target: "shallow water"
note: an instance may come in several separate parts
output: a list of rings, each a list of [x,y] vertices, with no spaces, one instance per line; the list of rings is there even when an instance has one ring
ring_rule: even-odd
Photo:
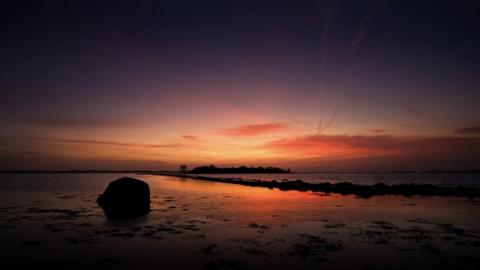
[[[432,197],[377,196],[367,199],[353,196],[327,195],[322,193],[289,191],[161,176],[140,175],[134,176],[148,182],[151,188],[152,211],[145,216],[123,221],[112,221],[105,218],[102,210],[96,205],[96,198],[110,181],[121,176],[109,174],[11,174],[1,176],[0,189],[0,253],[7,268],[29,267],[69,268],[78,269],[106,267],[120,269],[177,269],[181,268],[206,269],[257,269],[262,268],[295,269],[341,269],[345,268],[376,269],[403,269],[405,264],[414,269],[429,267],[457,269],[475,269],[480,262],[480,199]]]
[[[218,177],[223,178],[237,178],[245,180],[259,180],[270,181],[275,180],[279,181],[284,180],[295,180],[299,179],[309,183],[317,183],[328,182],[332,183],[345,182],[350,182],[355,184],[372,185],[379,183],[383,183],[391,185],[396,184],[431,184],[444,187],[454,187],[460,184],[473,187],[480,187],[480,173],[476,172],[432,173],[379,173],[300,173],[278,174],[202,174],[202,176]]]

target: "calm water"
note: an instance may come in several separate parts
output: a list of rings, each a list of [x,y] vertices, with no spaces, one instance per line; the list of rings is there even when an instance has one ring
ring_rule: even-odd
[[[264,180],[268,181],[295,180],[300,179],[307,182],[314,183],[329,182],[334,183],[346,181],[358,184],[366,184],[370,185],[382,182],[388,184],[407,184],[412,183],[423,184],[423,183],[441,186],[456,186],[460,184],[469,186],[480,187],[480,173],[292,173],[290,174],[202,174],[203,176],[237,178],[248,180]],[[49,191],[56,190],[98,191],[103,189],[108,182],[112,179],[124,176],[133,176],[133,174],[26,174],[0,174],[0,190],[42,190]]]
[[[473,173],[302,173],[280,174],[202,174],[206,176],[239,178],[246,180],[264,180],[268,181],[277,180],[295,180],[300,179],[306,182],[315,183],[328,182],[335,183],[344,181],[359,184],[365,184],[370,185],[382,182],[388,184],[408,184],[412,183],[421,184],[432,184],[440,186],[456,186],[460,184],[470,186],[480,186],[480,173],[476,173],[472,172]]]
[[[27,173],[23,174],[14,173],[10,174],[0,174],[0,190],[17,191],[35,191],[58,192],[66,191],[67,192],[94,192],[101,193],[109,182],[115,179],[125,176],[136,177],[132,174],[103,174],[77,173],[66,174],[60,173],[59,174],[51,173],[31,174]]]
[[[151,212],[141,217],[120,221],[108,220],[96,202],[97,195],[102,193],[109,182],[123,175],[109,174],[2,174],[0,180],[0,252],[2,256],[2,269],[36,268],[63,269],[267,269],[403,269],[408,262],[409,269],[476,269],[480,262],[480,199],[429,197],[377,196],[367,198],[310,192],[286,191],[165,176],[135,175],[149,184],[151,189]]]

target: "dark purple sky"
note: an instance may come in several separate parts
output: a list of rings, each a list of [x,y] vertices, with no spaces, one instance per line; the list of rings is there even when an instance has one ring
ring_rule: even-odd
[[[2,2],[0,32],[2,39],[0,51],[0,169],[153,168],[174,168],[180,163],[254,164],[291,164],[302,169],[382,170],[399,169],[480,169],[480,75],[480,3],[476,1],[174,1],[19,1]]]

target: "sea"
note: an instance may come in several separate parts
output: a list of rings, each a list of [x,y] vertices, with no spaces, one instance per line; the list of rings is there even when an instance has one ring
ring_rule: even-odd
[[[317,183],[328,182],[332,183],[345,182],[350,182],[355,184],[372,185],[379,183],[383,183],[391,185],[398,184],[430,184],[442,187],[454,187],[461,185],[472,187],[480,187],[480,172],[428,172],[422,173],[412,172],[398,173],[394,172],[390,173],[379,172],[375,173],[332,173],[318,172],[314,173],[308,172],[303,173],[269,174],[202,174],[202,176],[206,176],[222,178],[235,178],[245,180],[284,181],[301,180],[310,183]]]
[[[410,269],[478,269],[480,261],[480,198],[437,196],[409,196],[391,195],[366,197],[319,192],[272,189],[162,175],[95,173],[2,173],[0,177],[0,251],[2,255],[2,269],[252,269],[387,269],[403,270],[407,264]],[[439,185],[479,185],[480,175],[476,173],[292,173],[286,174],[211,175],[219,177],[234,177],[246,179],[279,180],[292,180],[301,179],[312,183],[345,181],[363,184],[383,183],[427,183]],[[112,180],[127,176],[144,180],[150,187],[150,211],[144,215],[124,220],[109,220],[96,200]]]
[[[301,180],[310,183],[317,183],[328,182],[332,183],[345,182],[350,182],[355,184],[372,185],[379,183],[383,183],[391,185],[398,184],[430,184],[442,187],[455,187],[459,185],[471,187],[480,187],[480,172],[461,172],[443,173],[445,172],[431,173],[329,173],[321,172],[315,173],[307,172],[303,173],[278,174],[202,174],[202,176],[206,176],[218,178],[232,178],[245,180],[284,181]],[[0,190],[30,190],[40,191],[65,190],[92,191],[100,190],[105,187],[109,180],[125,176],[140,178],[148,176],[140,174],[84,173],[2,173],[0,176]]]

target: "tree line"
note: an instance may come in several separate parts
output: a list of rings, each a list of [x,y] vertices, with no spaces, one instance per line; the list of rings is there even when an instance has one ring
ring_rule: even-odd
[[[281,169],[283,168],[269,166],[265,167],[261,166],[257,167],[249,167],[245,166],[235,167],[227,167],[221,168],[214,165],[209,165],[196,167],[190,170],[189,171],[187,165],[181,165],[179,170],[181,173],[204,174],[229,174],[227,173],[233,174],[256,173],[291,173],[290,169]]]

